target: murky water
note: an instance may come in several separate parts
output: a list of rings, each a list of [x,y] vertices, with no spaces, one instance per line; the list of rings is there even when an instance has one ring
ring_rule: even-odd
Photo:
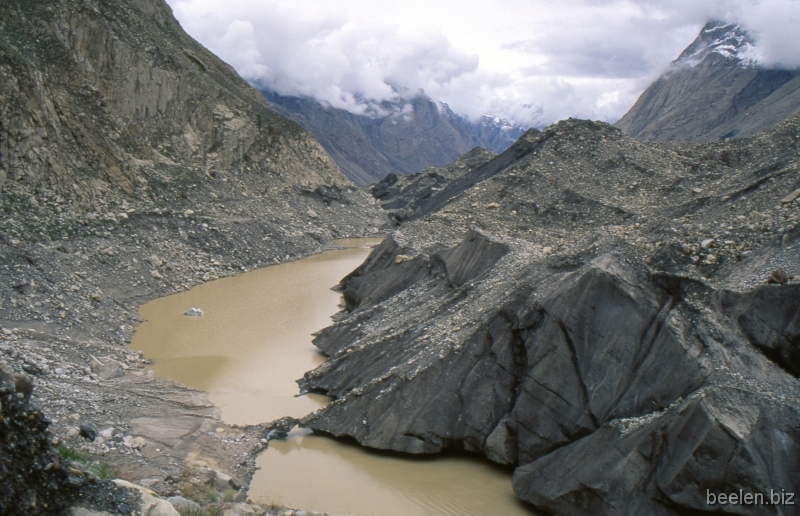
[[[222,408],[224,421],[238,424],[268,422],[283,416],[301,417],[319,408],[328,398],[316,395],[298,397],[296,380],[325,360],[311,342],[311,334],[330,324],[330,316],[337,312],[340,295],[329,288],[364,261],[370,250],[364,248],[379,241],[351,240],[341,243],[354,248],[328,252],[299,261],[278,265],[200,285],[189,291],[152,301],[139,310],[146,320],[137,331],[130,346],[155,360],[155,373],[208,392],[210,400]],[[255,501],[356,516],[495,515],[522,516],[534,514],[513,497],[509,473],[484,461],[461,456],[410,458],[371,452],[360,447],[295,430],[287,441],[273,441],[257,462],[260,469],[252,482],[249,496]],[[192,307],[204,310],[204,317],[189,317],[182,314]]]

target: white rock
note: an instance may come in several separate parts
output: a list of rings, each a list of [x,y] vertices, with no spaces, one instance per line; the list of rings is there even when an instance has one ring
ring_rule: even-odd
[[[118,378],[124,376],[123,367],[121,363],[109,358],[98,359],[98,358],[90,355],[91,371],[104,379],[109,379]]]
[[[204,316],[204,311],[198,308],[191,307],[188,311],[184,312],[184,315],[189,316]]]
[[[213,475],[212,482],[212,486],[220,490],[223,490],[231,488],[230,482],[232,478],[231,476],[227,474],[217,470],[212,470]]]
[[[707,239],[702,240],[701,245],[701,247],[705,248],[709,248],[714,243],[715,239],[711,238]]]
[[[175,496],[167,498],[167,501],[179,510],[191,510],[200,511],[200,505],[193,501],[188,499],[181,496]]]

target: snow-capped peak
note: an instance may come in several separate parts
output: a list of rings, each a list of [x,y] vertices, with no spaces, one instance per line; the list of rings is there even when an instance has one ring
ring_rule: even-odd
[[[483,114],[481,118],[478,123],[482,126],[492,129],[495,129],[503,131],[508,131],[518,129],[512,123],[507,120],[501,118],[490,114]]]
[[[718,54],[725,58],[739,61],[742,65],[747,66],[757,64],[758,56],[754,46],[754,41],[750,34],[735,23],[728,23],[717,21],[710,21],[704,27],[696,39],[677,59],[675,63],[684,63],[692,65],[698,64],[711,54]]]

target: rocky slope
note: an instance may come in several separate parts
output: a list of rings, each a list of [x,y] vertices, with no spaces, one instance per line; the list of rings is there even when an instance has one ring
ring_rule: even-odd
[[[401,175],[413,174],[432,166],[443,167],[471,149],[480,146],[496,152],[504,152],[524,131],[502,120],[487,115],[475,124],[453,113],[447,105],[435,102],[423,93],[408,101],[403,99],[393,102],[384,102],[371,106],[367,113],[361,115],[324,105],[312,98],[283,96],[270,91],[263,91],[264,96],[273,108],[301,124],[318,139],[347,176],[358,185],[372,184],[390,174]]]
[[[477,147],[445,167],[430,167],[418,173],[407,176],[398,176],[392,173],[368,189],[376,199],[392,221],[397,224],[411,217],[423,206],[432,195],[454,180],[470,172],[494,158],[495,154],[489,150]]]
[[[800,368],[800,226],[800,116],[759,137],[700,145],[642,144],[603,123],[573,120],[560,122],[539,133],[531,130],[503,154],[454,180],[434,194],[341,285],[347,308],[314,342],[331,358],[300,381],[305,390],[333,395],[336,400],[302,422],[318,432],[354,438],[365,446],[412,453],[433,453],[452,448],[474,451],[515,468],[513,483],[517,495],[552,515],[683,514],[742,509],[751,514],[797,514],[794,506],[711,506],[706,494],[800,492]]]
[[[752,38],[739,25],[713,21],[704,27],[696,40],[681,54],[668,71],[646,90],[627,114],[615,124],[627,134],[641,141],[687,141],[704,142],[724,138],[749,136],[771,128],[800,110],[800,71],[768,68],[759,65]]]
[[[140,319],[135,311],[141,302],[223,276],[320,252],[339,237],[373,235],[388,221],[369,195],[356,189],[308,132],[268,107],[262,96],[227,66],[185,34],[162,0],[24,2],[13,0],[0,3],[0,333],[0,363],[34,378],[34,401],[53,421],[51,437],[87,456],[108,461],[136,482],[144,481],[163,494],[196,477],[197,465],[186,458],[207,459],[244,483],[252,472],[264,429],[235,430],[225,425],[198,392],[145,375],[141,358],[124,348]],[[84,422],[111,433],[91,443],[74,432]],[[215,437],[207,436],[208,424],[224,430]],[[158,421],[143,422],[157,405]]]

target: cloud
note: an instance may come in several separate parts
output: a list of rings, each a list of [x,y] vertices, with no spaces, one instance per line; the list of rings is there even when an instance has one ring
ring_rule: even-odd
[[[356,100],[362,98],[383,100],[395,97],[399,90],[415,92],[422,87],[444,88],[455,79],[478,68],[478,57],[454,47],[440,31],[399,26],[390,22],[378,21],[366,24],[358,23],[339,12],[329,9],[310,9],[307,4],[276,1],[243,1],[232,4],[228,1],[208,0],[204,1],[173,1],[173,7],[176,15],[188,32],[236,69],[246,79],[256,85],[287,95],[308,95],[337,107],[359,111],[365,107]]]
[[[708,19],[738,21],[755,36],[758,53],[763,65],[800,67],[800,44],[794,34],[800,25],[800,0],[562,0],[557,3],[544,0],[496,0],[492,3],[473,0],[397,0],[391,3],[372,0],[237,0],[168,0],[185,29],[253,84],[286,95],[305,95],[360,114],[377,109],[376,102],[412,96],[422,89],[432,98],[448,103],[455,112],[474,118],[488,112],[524,125],[541,126],[569,116],[614,121],[627,111],[638,96],[691,42]]]

